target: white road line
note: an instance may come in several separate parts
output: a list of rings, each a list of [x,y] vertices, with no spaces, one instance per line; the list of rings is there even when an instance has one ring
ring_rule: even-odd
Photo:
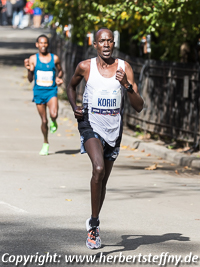
[[[0,200],[0,205],[3,205],[11,209],[16,212],[23,213],[28,213],[28,212],[24,210],[17,207],[13,206],[8,203],[1,201]]]

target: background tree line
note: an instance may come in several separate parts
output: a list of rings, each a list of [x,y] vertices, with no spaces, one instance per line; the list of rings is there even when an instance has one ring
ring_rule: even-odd
[[[121,45],[120,50],[134,56],[139,56],[139,48],[142,37],[151,34],[151,49],[152,47],[151,59],[180,61],[180,48],[186,52],[186,58],[182,61],[196,62],[198,59],[198,52],[199,46],[197,45],[200,35],[200,18],[199,14],[200,6],[200,0],[114,0],[96,0],[92,1],[82,0],[35,0],[34,6],[40,6],[44,12],[54,15],[53,23],[57,22],[61,26],[72,24],[73,26],[71,33],[72,42],[83,45],[88,32],[95,31],[102,27],[107,27],[113,30],[118,30],[120,33]]]

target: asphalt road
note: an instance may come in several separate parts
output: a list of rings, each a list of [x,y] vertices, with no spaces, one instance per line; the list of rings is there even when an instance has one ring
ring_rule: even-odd
[[[37,113],[35,105],[32,101],[32,85],[27,82],[26,71],[23,67],[23,59],[33,53],[37,52],[34,46],[34,40],[43,30],[14,30],[8,27],[0,27],[0,111],[1,117],[0,130],[0,226],[0,266],[17,266],[16,261],[22,261],[18,266],[28,266],[67,266],[65,255],[97,255],[92,266],[122,265],[147,266],[151,264],[157,266],[161,262],[156,257],[160,257],[161,253],[169,260],[167,252],[172,256],[182,256],[182,261],[186,255],[190,266],[192,260],[199,262],[194,255],[200,256],[200,176],[197,170],[184,167],[177,166],[158,157],[139,150],[134,150],[126,144],[130,138],[124,135],[120,155],[115,164],[108,183],[106,199],[100,216],[102,249],[94,251],[88,250],[85,245],[86,236],[85,221],[90,215],[90,188],[91,166],[87,155],[81,155],[79,151],[80,143],[76,122],[68,104],[60,101],[60,106],[58,122],[59,127],[56,133],[50,135],[50,155],[45,157],[39,156],[39,152],[42,146],[42,136],[40,130],[40,119]],[[78,264],[74,259],[73,266],[82,266],[86,262]],[[138,255],[137,262],[133,264],[133,257]],[[155,170],[145,170],[151,166],[156,166]],[[166,266],[175,266],[175,263]],[[123,260],[127,262],[122,264]]]

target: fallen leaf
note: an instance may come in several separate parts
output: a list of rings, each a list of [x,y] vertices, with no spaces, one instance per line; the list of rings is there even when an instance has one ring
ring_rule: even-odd
[[[137,150],[135,148],[131,148],[132,151]]]
[[[78,125],[78,123],[75,123],[74,126],[77,127]]]
[[[150,153],[145,155],[147,156],[147,157],[152,155]]]
[[[181,148],[175,150],[178,152],[182,152],[184,150]]]
[[[175,166],[175,164],[173,163],[169,164],[172,166]]]
[[[151,136],[148,132],[145,136],[146,139],[150,139],[151,137]]]
[[[142,135],[138,137],[138,139],[143,140],[144,139],[144,135],[143,137]]]
[[[152,165],[148,167],[145,168],[145,170],[153,170],[157,169],[157,164],[153,164],[155,165]]]
[[[193,169],[187,166],[184,166],[184,169],[190,170]]]
[[[135,156],[133,155],[129,155],[131,156],[127,156],[126,158],[131,158]]]
[[[72,201],[72,199],[65,199],[65,201]]]
[[[127,146],[121,145],[121,149],[127,149]]]
[[[70,120],[68,118],[64,118],[63,121],[65,121]]]
[[[139,160],[142,158],[139,157],[134,159]]]
[[[74,157],[77,155],[73,154],[71,155]]]
[[[141,152],[145,152],[144,148],[142,151],[141,149]]]
[[[161,160],[164,159],[160,157],[157,159]]]
[[[178,170],[175,170],[175,173],[179,175],[179,174]]]
[[[71,132],[73,130],[68,129],[64,131],[68,132]]]
[[[74,136],[76,134],[66,134],[66,136]]]

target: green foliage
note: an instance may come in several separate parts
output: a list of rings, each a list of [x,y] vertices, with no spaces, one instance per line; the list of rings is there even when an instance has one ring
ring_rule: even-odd
[[[98,29],[102,27],[107,27],[113,30],[118,30],[121,32],[126,29],[129,35],[133,39],[139,42],[144,35],[151,33],[152,37],[152,57],[156,56],[163,60],[179,60],[179,49],[182,43],[189,40],[196,40],[200,30],[200,18],[199,14],[200,6],[200,0],[126,0],[105,0],[94,1],[76,0],[35,0],[35,4],[39,3],[46,13],[51,13],[54,17],[54,22],[58,22],[62,26],[70,24],[73,25],[72,34],[72,40],[79,44],[83,44],[87,33]]]

